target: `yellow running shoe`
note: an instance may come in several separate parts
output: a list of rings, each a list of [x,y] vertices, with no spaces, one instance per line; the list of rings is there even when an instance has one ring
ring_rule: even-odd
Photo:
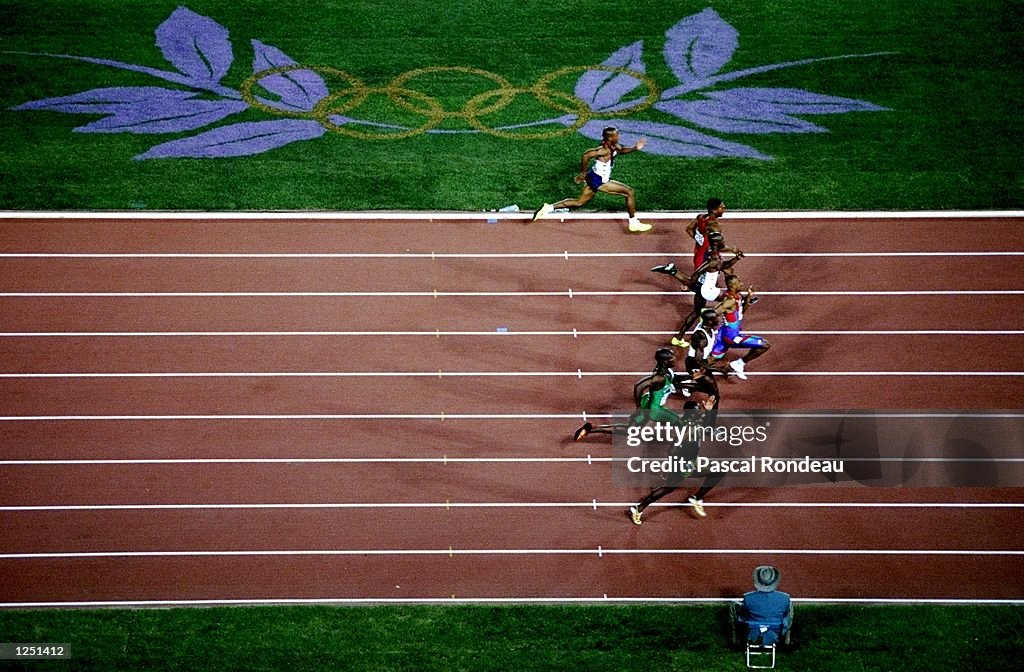
[[[635,505],[629,508],[629,512],[632,522],[636,525],[641,525],[642,523],[641,517],[643,513]]]
[[[629,232],[639,233],[640,232],[646,232],[650,231],[654,226],[640,222],[637,218],[634,217],[629,219],[628,228]]]

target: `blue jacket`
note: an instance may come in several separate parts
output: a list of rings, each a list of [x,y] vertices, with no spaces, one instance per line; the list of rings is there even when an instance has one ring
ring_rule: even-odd
[[[761,637],[760,625],[776,626],[781,624],[782,635],[788,631],[792,623],[791,602],[790,595],[784,592],[778,591],[765,592],[761,591],[752,591],[744,594],[742,606],[739,613],[740,620],[748,624],[748,640],[755,641]],[[778,641],[780,632],[774,627],[765,633],[762,641],[766,644],[771,644]]]

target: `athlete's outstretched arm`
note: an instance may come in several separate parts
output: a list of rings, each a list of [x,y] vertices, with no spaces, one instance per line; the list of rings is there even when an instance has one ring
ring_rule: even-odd
[[[642,138],[637,141],[635,145],[630,147],[623,146],[619,146],[618,151],[619,154],[626,154],[641,150],[646,146],[646,139]]]
[[[753,286],[749,286],[743,300],[743,307],[745,313],[752,304],[755,293],[755,289]]]
[[[723,262],[720,270],[724,271],[729,269],[733,267],[738,261],[744,257],[744,253],[740,251],[735,254],[735,256],[727,261]]]

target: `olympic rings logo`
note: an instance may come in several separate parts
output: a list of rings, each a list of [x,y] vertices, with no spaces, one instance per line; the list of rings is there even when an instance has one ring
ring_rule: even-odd
[[[621,67],[599,65],[563,67],[542,76],[530,87],[517,87],[500,75],[476,68],[460,66],[437,66],[411,70],[399,75],[383,86],[371,87],[349,72],[326,66],[296,64],[277,67],[253,74],[242,83],[240,90],[243,100],[252,107],[272,115],[314,120],[330,131],[345,136],[369,140],[395,140],[422,134],[451,119],[461,120],[476,130],[494,136],[517,140],[545,139],[573,133],[593,119],[618,117],[647,109],[657,101],[661,93],[655,81],[644,73]],[[594,112],[585,101],[570,93],[551,88],[552,83],[568,74],[598,71],[627,75],[641,81],[646,88],[648,94],[633,105],[605,113]],[[326,95],[309,111],[290,111],[271,106],[259,100],[252,91],[263,78],[300,70],[314,72],[327,79],[340,81],[342,87]],[[557,112],[574,116],[572,123],[556,129],[533,132],[517,132],[488,125],[480,119],[505,110],[519,95],[531,95],[542,105]],[[374,132],[357,129],[346,123],[336,123],[330,119],[358,108],[371,96],[381,95],[403,111],[424,118],[420,125],[392,132]],[[434,73],[471,75],[490,80],[496,88],[472,96],[460,110],[447,110],[437,98],[407,86],[413,79]]]

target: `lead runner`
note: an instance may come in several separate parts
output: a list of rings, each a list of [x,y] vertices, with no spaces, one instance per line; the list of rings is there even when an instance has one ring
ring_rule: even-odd
[[[625,198],[628,217],[628,230],[635,233],[651,231],[652,226],[641,222],[636,216],[635,191],[623,183],[610,179],[615,157],[620,154],[626,154],[643,149],[646,144],[646,139],[639,139],[633,147],[619,145],[619,131],[613,127],[606,127],[602,133],[602,142],[599,147],[588,150],[582,155],[580,173],[574,178],[576,183],[584,183],[582,193],[576,198],[567,198],[553,204],[545,203],[533,214],[533,222],[543,218],[558,208],[577,208],[589,202],[598,191],[611,194],[621,195]]]

